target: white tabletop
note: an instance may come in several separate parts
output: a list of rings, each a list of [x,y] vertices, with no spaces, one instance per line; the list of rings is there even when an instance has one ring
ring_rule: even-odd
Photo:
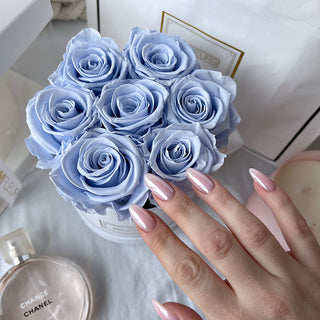
[[[152,307],[151,299],[156,298],[162,302],[171,301],[182,303],[194,307],[193,303],[189,299],[175,284],[170,278],[156,258],[146,245],[124,245],[111,242],[103,239],[88,229],[70,203],[66,203],[58,194],[49,179],[47,171],[37,169],[26,178],[24,187],[17,201],[13,207],[6,210],[0,218],[0,235],[10,232],[19,227],[25,228],[29,233],[38,255],[61,256],[74,260],[85,270],[90,279],[93,288],[95,301],[95,310],[93,320],[130,320],[159,319]],[[274,169],[272,165],[261,160],[246,150],[242,148],[227,157],[224,165],[214,176],[227,187],[241,202],[245,202],[252,190],[252,182],[247,172],[250,167],[254,167],[269,175]],[[9,268],[1,259],[0,264],[0,271],[1,275]],[[180,230],[176,230],[177,234],[189,245],[190,244]]]

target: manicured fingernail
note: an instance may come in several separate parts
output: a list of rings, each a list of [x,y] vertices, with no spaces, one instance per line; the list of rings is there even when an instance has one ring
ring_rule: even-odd
[[[148,211],[141,207],[135,204],[131,204],[129,207],[130,214],[132,218],[139,228],[146,232],[151,232],[154,228],[156,224],[156,222],[154,218]]]
[[[208,177],[199,171],[192,168],[188,168],[186,171],[187,176],[188,178],[195,187],[200,191],[206,194],[210,193],[214,188],[214,182]]]
[[[148,187],[152,192],[155,195],[162,200],[167,201],[172,199],[174,195],[175,191],[174,190],[167,182],[163,180],[159,177],[149,173],[146,173],[144,177],[145,182]]]
[[[261,172],[255,169],[251,168],[250,167],[249,172],[253,180],[259,184],[262,188],[268,192],[271,192],[275,190],[276,188],[276,186],[274,182],[268,177]]]
[[[154,299],[152,299],[152,303],[155,310],[162,320],[179,320],[179,319],[176,314],[171,311],[158,301]]]

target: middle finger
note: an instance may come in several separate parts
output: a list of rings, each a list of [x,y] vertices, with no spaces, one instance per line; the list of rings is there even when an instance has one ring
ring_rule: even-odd
[[[145,179],[146,183],[152,192],[157,202],[160,206],[179,226],[194,244],[217,269],[227,278],[231,286],[243,285],[245,281],[250,283],[253,277],[258,281],[262,281],[265,273],[246,251],[243,249],[239,243],[228,230],[210,216],[198,206],[184,193],[175,186],[152,174],[146,174]]]
[[[236,199],[230,193],[226,188],[217,181],[194,169],[188,169],[187,174],[190,181],[196,186],[195,191],[198,196],[212,209],[217,213],[248,253],[268,272],[278,277],[281,277],[287,274],[288,267],[294,263],[292,257],[285,252],[277,241],[272,235],[262,222]],[[205,192],[198,187],[204,184],[211,187]]]

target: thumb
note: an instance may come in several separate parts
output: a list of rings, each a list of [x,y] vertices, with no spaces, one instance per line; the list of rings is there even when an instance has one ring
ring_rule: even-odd
[[[152,299],[152,303],[155,310],[162,320],[202,320],[202,319],[195,311],[188,307],[179,303],[169,302],[162,304],[158,301],[154,299]]]

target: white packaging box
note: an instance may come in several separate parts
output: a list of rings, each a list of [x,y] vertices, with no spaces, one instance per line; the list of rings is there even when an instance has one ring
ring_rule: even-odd
[[[275,164],[279,164],[294,154],[306,149],[320,134],[320,108],[319,104],[320,66],[319,60],[320,20],[319,0],[292,0],[274,1],[266,0],[254,1],[228,0],[222,1],[200,0],[153,0],[87,0],[88,25],[99,29],[102,35],[114,38],[122,49],[129,37],[131,28],[138,26],[142,28],[151,29],[182,36],[188,43],[197,49],[198,56],[209,59],[212,69],[233,76],[238,85],[238,91],[235,103],[237,109],[242,117],[242,121],[238,129],[244,141],[244,146],[258,156]],[[238,59],[232,64],[234,58]]]
[[[10,140],[6,135],[0,136],[0,144],[3,148],[3,142],[1,139],[5,139],[9,144],[10,149],[5,152],[3,160],[7,163],[8,166],[20,181],[23,181],[26,175],[35,168],[36,158],[32,156],[26,147],[24,141],[27,136],[29,136],[29,130],[26,123],[26,115],[25,108],[29,100],[34,94],[36,92],[42,89],[41,85],[30,80],[13,71],[9,70],[1,77],[0,82],[1,89],[5,88],[7,96],[6,97],[0,96],[0,101],[2,101],[5,97],[7,102],[10,102],[10,106],[5,106],[9,109],[4,109],[1,106],[1,123],[4,116],[6,119],[6,113],[11,113],[10,108],[14,109],[17,117],[15,124],[17,129],[12,138]],[[4,211],[7,206],[7,202],[0,198],[0,214]],[[3,94],[5,90],[0,90]]]

